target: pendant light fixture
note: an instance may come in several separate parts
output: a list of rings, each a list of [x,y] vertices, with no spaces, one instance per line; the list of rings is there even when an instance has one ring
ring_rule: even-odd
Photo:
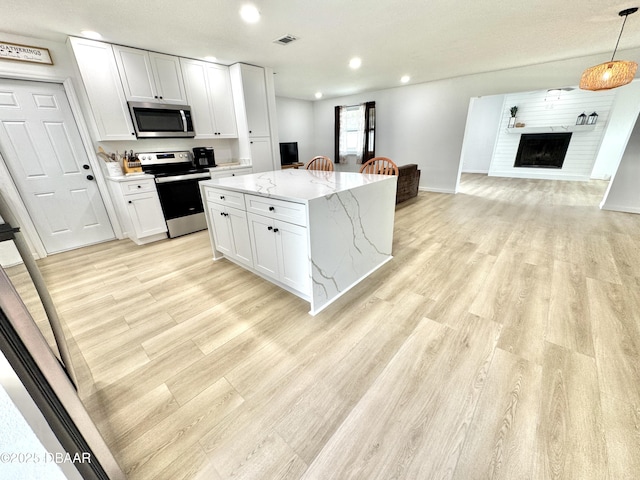
[[[619,16],[625,16],[622,26],[612,57],[611,61],[600,64],[586,69],[583,73],[579,85],[581,89],[597,91],[615,88],[630,83],[634,78],[638,65],[636,62],[619,60],[613,61],[628,15],[635,13],[639,9],[635,7],[619,11]]]

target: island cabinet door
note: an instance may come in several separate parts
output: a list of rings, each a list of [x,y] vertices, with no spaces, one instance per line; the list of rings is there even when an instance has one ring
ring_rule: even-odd
[[[254,268],[258,271],[274,279],[278,279],[278,239],[274,231],[274,220],[258,215],[249,213],[248,217],[249,231],[253,250]]]
[[[278,257],[280,260],[280,280],[292,288],[305,294],[310,294],[309,256],[308,253],[307,229],[301,226],[279,221],[275,221],[274,226],[277,231],[275,233],[277,239]]]
[[[236,260],[248,266],[253,266],[253,258],[249,231],[246,212],[232,207],[227,207],[227,218],[230,224],[232,239],[232,244],[233,254]]]
[[[224,206],[219,205],[212,203],[208,203],[210,217],[213,224],[213,233],[215,246],[218,251],[224,255],[231,256],[233,255],[233,239],[231,229],[231,224],[228,220],[226,210]]]

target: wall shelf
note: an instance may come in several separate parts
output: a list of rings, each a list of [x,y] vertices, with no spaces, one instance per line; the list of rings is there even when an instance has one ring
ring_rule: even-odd
[[[565,125],[551,126],[529,127],[515,127],[506,129],[507,133],[513,134],[534,133],[552,133],[575,132],[583,132],[594,131],[596,124],[591,125]]]

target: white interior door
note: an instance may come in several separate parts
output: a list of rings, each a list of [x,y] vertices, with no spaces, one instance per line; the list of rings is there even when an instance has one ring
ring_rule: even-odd
[[[62,85],[57,84],[11,80],[0,80],[0,150],[32,221],[47,252],[53,253],[76,248],[114,238],[114,233],[98,188],[72,112]]]

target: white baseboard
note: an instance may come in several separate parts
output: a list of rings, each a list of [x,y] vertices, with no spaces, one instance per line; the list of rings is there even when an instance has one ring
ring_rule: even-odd
[[[429,187],[419,187],[418,189],[419,191],[423,191],[437,193],[442,193],[453,194],[457,193],[453,190],[449,189],[427,188]]]
[[[605,210],[621,212],[625,213],[640,214],[640,208],[638,207],[629,206],[621,205],[614,205],[606,204],[601,207],[601,209]]]
[[[591,177],[583,175],[557,175],[546,172],[535,173],[523,172],[524,173],[507,171],[508,172],[494,171],[487,174],[490,176],[508,178],[515,178],[548,180],[571,181],[589,181]]]

